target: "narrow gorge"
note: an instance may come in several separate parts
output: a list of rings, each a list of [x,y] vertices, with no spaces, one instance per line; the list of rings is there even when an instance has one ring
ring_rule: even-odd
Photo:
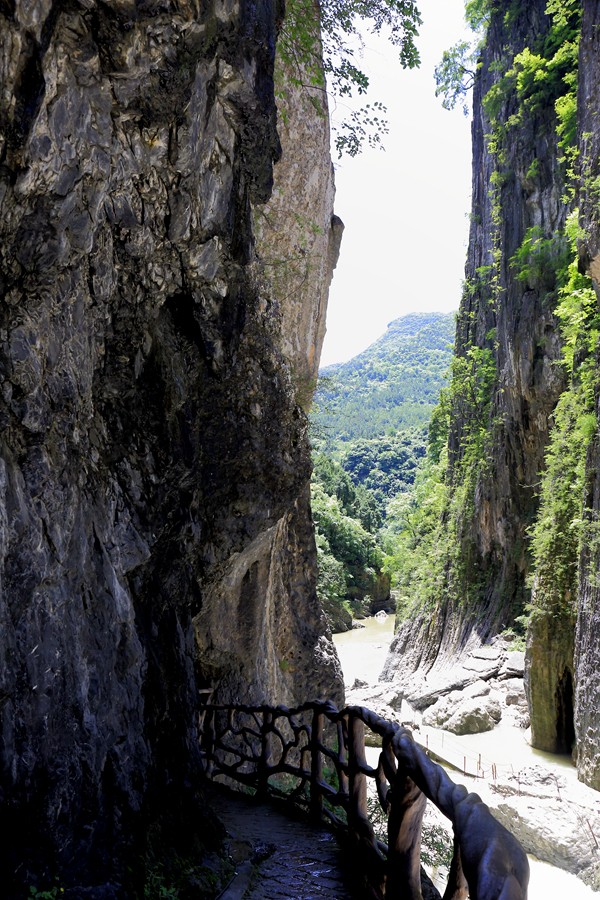
[[[322,591],[324,564],[339,519],[357,514],[348,542],[363,542],[343,572],[329,553],[338,599],[362,610],[391,609],[390,579],[396,577],[397,630],[382,678],[405,696],[501,639],[510,676],[510,647],[526,645],[525,679],[534,747],[573,754],[581,782],[600,790],[600,545],[599,311],[600,293],[600,0],[468,0],[465,11],[477,33],[468,58],[455,66],[459,93],[473,76],[473,196],[466,270],[449,381],[440,393],[454,321],[434,314],[391,323],[387,342],[410,332],[410,383],[420,380],[424,348],[435,354],[425,398],[407,398],[410,435],[400,433],[391,393],[383,402],[385,465],[368,469],[376,501],[336,464],[311,459],[308,416],[317,382],[329,290],[345,227],[335,213],[327,86],[346,96],[365,86],[360,68],[331,56],[331,35],[353,43],[353,16],[371,18],[375,34],[387,30],[405,68],[417,65],[418,10],[412,2],[350,5],[301,0],[0,0],[0,774],[0,867],[3,896],[102,900],[218,896],[226,880],[222,827],[206,801],[200,745],[203,703],[295,705],[318,699],[344,705],[344,684]],[[373,534],[383,524],[385,503],[416,485],[425,502],[405,535],[388,530],[404,569],[391,574]],[[341,483],[347,499],[326,524],[326,481]],[[356,154],[362,126],[356,118],[337,146]],[[185,880],[174,895],[161,879],[170,860]],[[317,775],[325,751],[314,742]]]

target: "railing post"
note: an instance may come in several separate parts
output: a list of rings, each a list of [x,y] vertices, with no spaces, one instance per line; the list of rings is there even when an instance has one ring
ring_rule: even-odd
[[[366,725],[361,717],[351,712],[348,718],[348,828],[350,841],[356,850],[356,875],[363,884],[366,896],[383,899],[385,874],[383,859],[374,852],[375,838],[372,825],[368,816],[367,793],[367,777],[361,767],[366,763],[364,734]]]
[[[386,884],[386,900],[422,900],[421,883],[421,862],[420,858],[422,822],[427,800],[425,796],[410,778],[399,768],[394,783],[391,787],[390,804],[388,819],[388,868]]]
[[[361,719],[354,715],[350,715],[348,725],[348,756],[349,790],[348,824],[352,839],[359,843],[363,823],[367,818],[367,793],[366,776],[361,772],[359,762],[364,758],[364,724]]]
[[[311,817],[317,820],[321,819],[323,811],[323,797],[321,788],[321,784],[323,777],[323,766],[322,761],[321,746],[323,738],[324,716],[322,709],[316,705],[313,711],[313,715],[311,733],[311,772],[310,795],[310,811]]]

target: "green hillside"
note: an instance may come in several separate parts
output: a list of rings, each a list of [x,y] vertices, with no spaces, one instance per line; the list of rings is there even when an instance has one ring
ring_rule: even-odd
[[[455,313],[413,313],[391,322],[385,334],[362,353],[348,362],[322,368],[312,419],[320,448],[337,455],[343,444],[359,439],[376,438],[410,428],[422,428],[428,424],[431,413],[437,402],[451,358],[451,346],[454,339]]]
[[[380,608],[389,608],[389,575],[383,574],[385,529],[394,531],[398,505],[391,502],[412,489],[419,463],[426,454],[427,426],[440,394],[451,359],[451,347],[454,336],[454,314],[409,314],[389,324],[386,334],[350,362],[324,368],[311,418],[313,430],[313,457],[312,504],[319,560],[319,594],[334,631],[350,627],[351,616],[366,614]]]

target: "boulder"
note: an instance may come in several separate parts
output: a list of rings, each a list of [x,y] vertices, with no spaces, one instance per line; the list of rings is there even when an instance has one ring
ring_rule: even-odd
[[[465,696],[457,692],[453,692],[450,696],[439,701],[423,715],[423,724],[444,729],[458,735],[479,733],[492,730],[500,720],[502,715],[499,695],[495,692],[489,692],[487,696],[483,695],[475,696]]]
[[[504,701],[507,706],[521,706],[526,708],[527,702],[525,694],[524,683],[522,678],[511,678],[505,681],[499,681],[497,685],[498,689],[504,697]]]
[[[525,658],[525,653],[522,651],[509,651],[501,668],[498,674],[499,679],[508,679],[516,677],[522,679],[524,674]]]

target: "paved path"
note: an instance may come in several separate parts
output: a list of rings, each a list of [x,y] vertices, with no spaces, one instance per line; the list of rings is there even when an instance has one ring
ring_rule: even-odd
[[[284,815],[273,805],[256,801],[243,795],[212,787],[211,792],[211,804],[230,835],[230,852],[236,863],[237,875],[218,900],[314,900],[350,900],[353,896],[343,872],[343,853],[332,833],[325,828],[310,825],[305,820]]]

